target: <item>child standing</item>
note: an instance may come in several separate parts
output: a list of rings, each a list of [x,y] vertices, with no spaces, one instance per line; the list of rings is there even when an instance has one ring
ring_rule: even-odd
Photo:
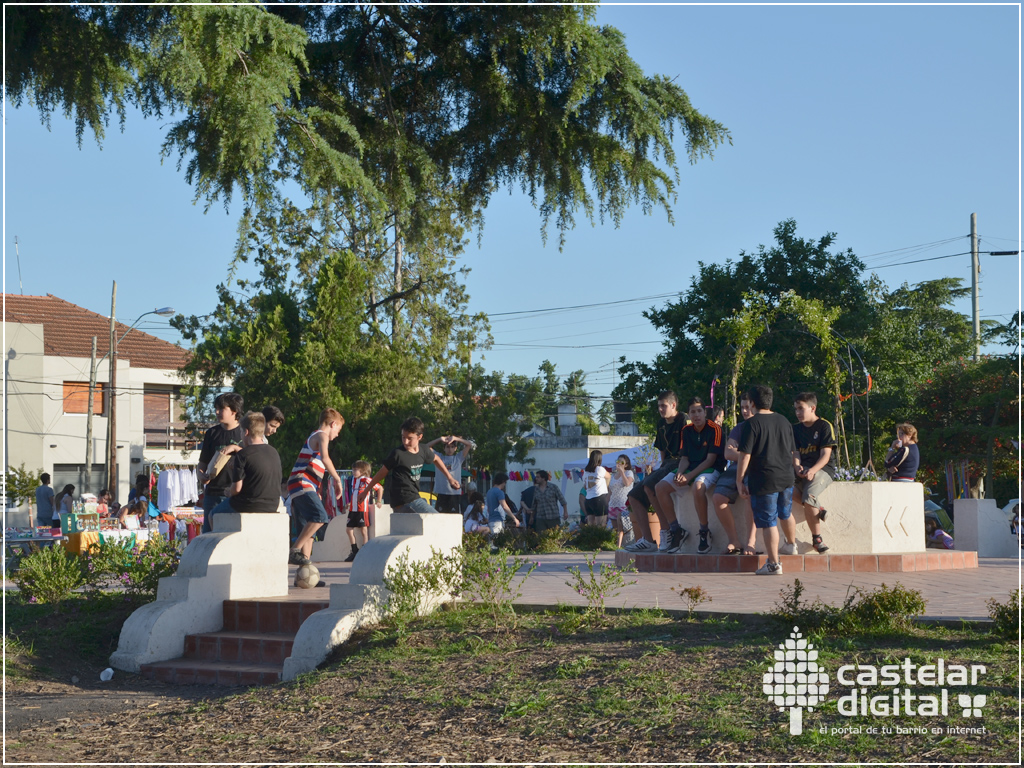
[[[486,496],[486,505],[491,536],[498,536],[504,529],[505,520],[510,517],[517,528],[520,524],[506,501],[505,490],[508,479],[508,474],[499,471],[494,475],[492,488],[488,492]]]
[[[447,468],[452,476],[461,477],[463,465],[466,461],[471,450],[475,449],[476,445],[471,441],[453,435],[438,438],[426,444],[426,447],[431,448],[438,442],[443,442],[443,453],[439,453],[441,460]],[[436,497],[435,505],[438,512],[462,514],[461,494],[453,491],[442,474],[436,472],[433,491]],[[464,446],[460,449],[460,443]]]
[[[359,496],[363,489],[370,485],[370,479],[371,465],[365,461],[356,461],[353,466],[353,475],[349,482],[349,510],[346,530],[351,546],[351,552],[344,562],[352,562],[358,552],[359,548],[356,544],[355,530],[359,530],[362,535],[362,542],[364,547],[369,538],[369,499],[364,498],[360,503]],[[376,489],[376,505],[381,506],[382,489],[378,485]]]
[[[628,515],[628,511],[626,498],[634,483],[635,477],[631,469],[631,462],[627,456],[622,455],[617,458],[615,470],[609,483],[609,498],[608,517],[617,535],[617,548],[621,547],[624,534],[623,517]]]
[[[329,455],[329,442],[337,437],[344,424],[344,419],[340,413],[331,407],[321,411],[319,428],[308,437],[289,476],[288,489],[292,514],[303,526],[291,549],[288,563],[298,565],[309,564],[313,538],[317,530],[329,520],[319,494],[319,488],[325,472],[335,480],[338,498],[343,493],[343,485]]]
[[[424,464],[433,463],[436,471],[443,474],[452,490],[459,490],[461,486],[459,481],[453,477],[439,456],[431,449],[421,443],[425,425],[419,418],[409,417],[401,426],[402,445],[392,450],[385,459],[382,467],[371,479],[370,483],[357,495],[360,504],[368,494],[370,489],[378,485],[389,473],[393,473],[390,495],[390,502],[394,513],[432,513],[437,511],[419,495],[419,482]]]

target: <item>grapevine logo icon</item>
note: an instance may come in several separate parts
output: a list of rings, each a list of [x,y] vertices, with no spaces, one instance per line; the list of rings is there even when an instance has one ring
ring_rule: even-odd
[[[817,664],[818,652],[801,634],[798,627],[794,627],[788,639],[781,643],[774,653],[776,661],[772,669],[763,675],[763,691],[781,711],[788,707],[790,711],[790,735],[802,734],[802,713],[804,708],[811,710],[822,701],[828,692],[828,675]]]

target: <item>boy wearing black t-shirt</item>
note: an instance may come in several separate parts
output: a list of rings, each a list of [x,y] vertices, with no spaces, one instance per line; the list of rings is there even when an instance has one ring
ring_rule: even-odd
[[[385,459],[382,468],[372,477],[370,482],[359,494],[357,503],[361,504],[370,491],[391,472],[393,477],[390,483],[390,502],[394,513],[432,513],[437,511],[419,495],[419,481],[423,466],[430,463],[445,476],[452,490],[460,490],[460,482],[452,476],[442,460],[432,449],[420,444],[424,431],[424,424],[419,418],[411,417],[401,425],[402,446],[392,450]]]
[[[826,420],[818,417],[816,413],[817,399],[815,393],[805,392],[797,395],[794,404],[797,423],[793,425],[795,448],[793,459],[796,476],[795,485],[795,501],[803,505],[807,524],[812,536],[813,547],[821,554],[830,548],[824,544],[820,532],[820,522],[826,518],[826,510],[821,507],[818,497],[832,482],[836,467],[834,453],[837,443],[833,426]]]
[[[673,508],[667,512],[657,500],[656,487],[658,482],[678,470],[680,451],[680,433],[687,419],[678,412],[678,398],[673,390],[665,390],[658,395],[657,406],[660,417],[657,425],[654,447],[660,450],[662,460],[658,469],[653,471],[649,467],[644,481],[635,483],[626,498],[631,512],[630,519],[634,527],[636,541],[625,547],[626,551],[651,553],[670,549],[670,527],[679,532],[676,546],[686,538],[687,534],[678,523]],[[654,543],[648,517],[648,507],[653,507],[661,528],[661,546]]]
[[[212,519],[216,507],[227,498],[227,489],[231,483],[227,463],[231,462],[230,456],[241,449],[243,433],[239,423],[243,410],[243,399],[239,394],[232,392],[220,394],[214,402],[218,423],[205,433],[200,455],[197,465],[201,482],[205,483],[203,498],[204,519],[202,533],[212,532]]]
[[[227,511],[251,513],[277,513],[281,504],[280,489],[282,473],[280,458],[277,450],[264,441],[266,418],[259,412],[248,412],[241,421],[240,426],[244,433],[242,449],[235,454],[230,467],[223,471],[229,475],[230,484],[227,490],[228,497],[214,509],[213,515]]]
[[[688,487],[692,489],[693,502],[699,523],[699,535],[698,554],[708,554],[711,549],[711,533],[709,528],[707,491],[713,487],[725,465],[722,428],[716,422],[707,420],[707,412],[701,398],[695,396],[688,404],[688,415],[691,422],[683,428],[680,435],[680,455],[677,471],[674,475],[670,474],[657,484],[656,492],[662,507],[674,511],[672,496]],[[670,553],[679,552],[687,532],[680,526],[678,532],[670,529]]]
[[[749,498],[756,527],[762,530],[767,556],[767,563],[755,572],[759,575],[783,575],[779,557],[779,544],[778,521],[790,518],[794,477],[792,458],[794,447],[792,426],[785,417],[770,410],[773,400],[772,388],[762,385],[754,385],[748,392],[747,397],[755,414],[744,423],[738,448],[739,454],[736,482],[740,497]]]

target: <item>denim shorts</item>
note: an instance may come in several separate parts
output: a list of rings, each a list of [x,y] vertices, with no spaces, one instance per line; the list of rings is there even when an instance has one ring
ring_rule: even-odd
[[[756,528],[775,528],[779,519],[788,519],[791,515],[793,488],[789,487],[781,492],[750,496],[750,502]]]
[[[738,490],[736,483],[736,473],[735,469],[729,469],[718,480],[715,487],[715,495],[725,497],[729,503],[736,503],[739,497]]]
[[[417,513],[421,514],[428,513],[435,513],[438,511],[433,507],[422,497],[419,497],[410,502],[394,508],[393,513]]]
[[[328,520],[328,515],[318,494],[314,492],[306,492],[292,498],[291,503],[292,514],[304,524],[311,523],[327,524]]]

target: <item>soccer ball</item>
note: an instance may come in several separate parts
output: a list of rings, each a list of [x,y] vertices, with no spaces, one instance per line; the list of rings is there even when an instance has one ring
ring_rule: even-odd
[[[296,574],[295,585],[304,589],[308,589],[316,587],[320,580],[320,572],[313,564],[299,566]]]

